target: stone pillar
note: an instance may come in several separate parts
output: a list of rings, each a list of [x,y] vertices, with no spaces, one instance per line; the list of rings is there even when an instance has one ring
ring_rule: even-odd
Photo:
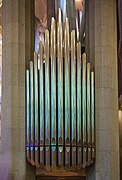
[[[26,179],[33,180],[34,178],[34,172],[32,168],[26,163],[25,156],[25,69],[27,65],[28,67],[28,62],[33,58],[31,52],[33,52],[32,46],[31,46],[33,34],[32,35],[34,23],[32,27],[33,7],[33,1],[27,0],[3,0],[3,15],[2,13],[3,19],[3,44],[2,73],[2,134],[0,154],[0,179],[5,180],[22,180]]]
[[[90,169],[87,174],[87,179],[92,180],[92,179],[101,180],[119,180],[119,133],[118,110],[118,89],[117,66],[117,32],[116,9],[116,0],[94,0],[89,1],[89,53],[90,59],[94,61],[95,77],[95,104],[96,126],[96,162],[95,166]]]

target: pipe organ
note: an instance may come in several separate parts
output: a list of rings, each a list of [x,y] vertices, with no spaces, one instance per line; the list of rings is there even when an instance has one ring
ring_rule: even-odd
[[[64,168],[77,167],[84,168],[94,162],[95,156],[95,120],[94,109],[95,105],[94,94],[94,72],[90,68],[90,63],[87,63],[86,54],[81,55],[81,43],[76,41],[76,34],[75,30],[69,31],[69,22],[67,17],[64,26],[64,33],[62,29],[62,24],[61,11],[59,8],[57,25],[53,17],[51,21],[51,33],[47,29],[45,32],[45,42],[44,47],[40,42],[38,54],[34,53],[34,61],[30,61],[30,69],[26,71],[26,160],[37,167],[46,167],[47,169],[54,168]]]

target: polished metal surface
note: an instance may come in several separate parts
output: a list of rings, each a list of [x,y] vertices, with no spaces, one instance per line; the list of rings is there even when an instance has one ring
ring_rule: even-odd
[[[90,91],[91,93],[90,88],[91,88],[90,85],[90,74],[91,76],[90,69],[90,63],[87,63],[87,137],[88,151],[88,160],[87,158],[88,164],[91,159],[91,111],[90,113],[91,105],[91,100],[90,95],[91,97]]]
[[[49,32],[47,29],[45,32],[45,46],[44,50],[45,54],[45,147],[46,145],[45,149],[46,149],[45,153],[46,163],[48,167],[50,164],[50,160],[49,162],[50,156],[50,74],[49,67],[50,69],[49,54]]]
[[[58,73],[58,143],[59,147],[58,148],[58,152],[59,166],[62,166],[63,164],[63,140],[64,142],[63,129],[64,125],[63,124],[64,117],[63,108],[63,55],[62,42],[63,44],[62,39],[62,16],[61,9],[59,9],[58,14],[57,31],[57,61],[58,65],[57,63]]]
[[[45,50],[44,48],[45,54],[45,142],[46,140],[45,144],[47,145],[50,145],[50,81],[49,66],[49,32],[47,29],[45,32]]]
[[[39,68],[38,66],[39,72],[39,111],[40,117],[39,115],[40,130],[39,128],[40,132],[40,138],[39,136],[40,140],[39,142],[40,146],[40,164],[44,164],[44,78],[43,63],[43,46],[41,42],[39,45],[39,57],[38,62]]]
[[[58,127],[59,125],[58,137],[59,145],[63,145],[63,59],[62,44],[62,26],[61,9],[59,9],[58,19],[57,28],[57,60],[58,66],[57,64],[58,70]]]
[[[51,29],[51,143],[52,145],[56,145],[56,37],[55,20],[56,19],[52,18]]]
[[[81,128],[82,130],[82,114],[81,110],[82,110],[81,104],[82,106],[81,99],[81,43],[79,43],[81,42],[77,43],[77,138],[78,154],[78,164],[79,166],[82,162],[82,153],[81,149],[82,143],[82,133]]]
[[[51,53],[51,143],[52,149],[51,147],[52,157],[52,167],[56,167],[56,137],[57,139],[56,134],[56,120],[57,116],[56,107],[56,25],[55,20],[56,19],[52,18],[51,23],[51,35],[50,40],[51,44],[51,48],[50,51],[51,49],[50,55]]]
[[[65,20],[64,37],[64,64],[65,80],[65,159],[66,157],[65,165],[68,166],[70,165],[70,117],[71,119],[70,112],[70,86],[71,88],[70,83],[70,42],[69,25],[69,21],[67,17]]]
[[[86,118],[86,55],[85,52],[82,56],[82,125],[83,141],[83,158],[82,163],[83,161],[83,167],[87,166],[86,165],[87,151],[86,153],[87,149],[86,146],[87,140],[86,127],[87,123]]]
[[[75,45],[76,41],[75,43],[75,33],[74,29],[71,33],[71,136],[72,140],[71,142],[73,147],[72,150],[72,164],[76,164],[76,51],[75,47],[76,49]]]
[[[82,57],[82,127],[83,129],[82,128],[83,134],[83,145],[86,145],[86,54],[84,53]]]
[[[92,143],[91,141],[92,145],[92,159],[96,158],[95,157],[95,103],[94,105],[95,101],[95,97],[94,93],[95,95],[94,86],[94,80],[95,82],[94,77],[94,72],[91,72],[91,119],[92,133],[91,137],[92,141],[91,139]]]
[[[35,51],[34,53],[34,123],[35,123],[34,128],[35,130],[34,132],[35,136],[34,134],[35,141],[35,145],[34,143],[35,147],[35,164],[38,165],[39,161],[38,157],[39,155],[39,146],[38,148],[39,142],[39,119],[38,114],[39,116],[38,105],[38,55]]]
[[[34,163],[34,142],[35,144],[34,135],[34,66],[33,61],[30,61],[30,87],[29,85],[30,91],[30,154],[31,162]]]
[[[90,122],[91,124],[90,120],[91,116],[90,118],[90,112],[91,114],[90,109],[90,104],[91,106],[90,97],[90,63],[88,63],[87,66],[87,141],[89,145],[91,142],[91,136],[90,132],[91,134],[90,127],[91,129]]]
[[[30,99],[29,84],[29,70],[26,70],[26,157],[28,161],[30,159],[29,152],[29,147],[30,143],[29,145],[30,139]]]

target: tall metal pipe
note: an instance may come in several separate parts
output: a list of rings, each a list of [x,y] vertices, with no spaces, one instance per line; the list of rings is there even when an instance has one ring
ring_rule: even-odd
[[[64,128],[63,123],[63,59],[62,42],[62,18],[61,9],[59,9],[58,14],[57,32],[57,59],[58,67],[57,65],[58,71],[58,146],[59,144],[58,151],[59,155],[58,156],[58,162],[59,166],[62,166],[63,164],[63,143],[64,139],[63,134],[63,126]]]
[[[69,22],[68,18],[65,19],[64,36],[64,61],[65,67],[64,65],[65,77],[65,165],[68,166],[70,165],[70,45],[69,28]]]
[[[45,153],[46,159],[46,163],[47,167],[50,166],[50,74],[49,65],[50,67],[49,62],[49,31],[47,30],[45,30],[45,50],[44,48],[45,52],[45,144],[46,148],[45,146],[46,151]]]
[[[91,106],[91,101],[90,88],[91,90],[90,83],[90,74],[91,76],[90,69],[90,63],[87,63],[87,138],[88,152],[88,164],[90,162],[91,158],[91,114],[90,110]]]
[[[56,27],[55,20],[56,19],[52,18],[51,23],[51,36],[50,40],[51,44],[51,54],[50,52],[51,56],[51,145],[52,147],[51,146],[52,160],[52,167],[56,167],[56,120],[57,116],[56,109]]]
[[[71,130],[72,144],[72,165],[75,165],[76,163],[76,54],[75,50],[76,52],[75,45],[75,33],[74,29],[71,33],[71,128],[72,126]]]
[[[29,147],[30,145],[30,98],[29,83],[29,70],[26,70],[26,157],[29,162],[30,158]]]
[[[35,142],[34,137],[34,68],[33,61],[30,61],[30,153],[31,163],[34,164],[34,146]]]
[[[82,116],[81,111],[81,43],[79,43],[81,42],[77,43],[77,138],[78,154],[78,165],[80,165],[82,161],[82,153],[81,155],[82,150],[81,152],[82,140],[81,125]]]
[[[86,150],[87,152],[86,143],[86,139],[87,141],[86,136],[86,55],[85,52],[82,56],[82,125],[83,139],[83,167],[86,166]]]
[[[94,106],[95,101],[95,97],[94,92],[95,94],[94,89],[94,72],[91,72],[91,119],[92,133],[92,159],[94,159],[95,155],[95,109],[94,111],[95,105]]]
[[[44,164],[44,79],[43,64],[43,46],[41,42],[39,45],[39,62],[38,60],[39,68],[39,114],[40,114],[39,118],[40,128],[39,127],[40,131],[40,143],[39,141],[40,145],[40,163],[41,165]]]
[[[38,155],[39,151],[39,146],[38,148],[39,142],[39,123],[38,112],[39,114],[38,107],[38,56],[36,52],[34,54],[34,120],[35,126],[34,124],[35,130],[35,165],[38,166],[39,160],[39,153]]]

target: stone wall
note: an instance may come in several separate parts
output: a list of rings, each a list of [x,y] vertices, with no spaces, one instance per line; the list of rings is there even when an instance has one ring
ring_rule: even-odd
[[[89,46],[88,47],[89,58],[93,61],[93,67],[95,70],[95,95],[96,101],[95,99],[96,131],[96,164],[93,168],[88,171],[87,179],[106,180],[119,180],[119,133],[118,110],[118,76],[117,71],[118,73],[117,64],[117,33],[116,4],[116,0],[94,0],[96,1],[90,0],[92,1],[87,1],[89,9],[87,17],[89,30],[88,35]]]
[[[11,180],[34,179],[34,170],[26,163],[25,156],[25,68],[29,66],[29,62],[33,57],[32,52],[33,54],[33,49],[32,42],[34,38],[33,33],[33,25],[32,27],[33,13],[34,9],[33,5],[33,1],[27,0],[3,0],[3,15],[2,13],[3,21],[3,44],[2,73],[2,126],[1,139],[0,162],[0,180],[6,180],[10,179]]]

